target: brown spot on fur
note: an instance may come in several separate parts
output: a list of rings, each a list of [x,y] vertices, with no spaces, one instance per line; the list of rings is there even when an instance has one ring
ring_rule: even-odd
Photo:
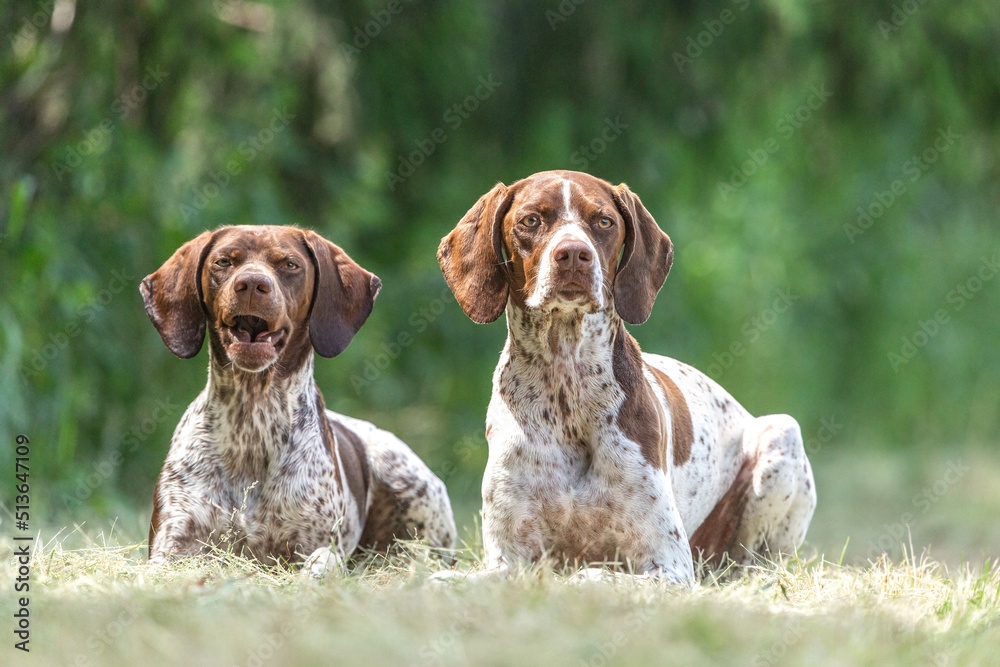
[[[412,501],[409,497],[403,497],[382,479],[374,478],[372,489],[372,503],[368,509],[366,521],[358,547],[387,553],[397,539],[411,539],[416,537],[408,533],[405,517],[410,508]]]
[[[326,426],[323,430],[324,443],[329,448],[336,464],[337,458],[332,446],[337,446],[343,468],[343,475],[347,482],[348,490],[354,497],[359,514],[357,518],[360,524],[365,522],[368,492],[372,477],[363,444],[355,433],[339,423],[325,417],[325,406],[322,398],[317,390],[317,408],[321,419]],[[327,437],[332,437],[328,443]]]
[[[734,540],[743,517],[744,510],[748,502],[756,459],[745,458],[732,484],[700,526],[695,530],[690,539],[690,545],[693,553],[697,556],[700,552],[706,561],[714,565],[720,564],[723,554],[730,553],[736,545]]]
[[[666,470],[665,437],[665,426],[661,409],[651,388],[643,375],[643,362],[638,344],[621,324],[615,339],[612,364],[615,378],[625,395],[625,399],[616,418],[616,423],[627,437],[639,444],[642,455],[651,466],[662,470]]]
[[[693,427],[689,409],[682,392],[670,377],[655,367],[649,366],[666,396],[672,427],[673,462],[676,467],[682,465],[690,459],[693,439]]]
[[[557,398],[560,411],[564,417],[568,417],[570,414],[570,409],[566,395],[565,388],[560,386]]]
[[[160,492],[161,484],[158,478],[154,491],[153,507],[149,530],[148,543],[148,553],[152,555],[154,538],[159,531],[160,514],[161,508]]]

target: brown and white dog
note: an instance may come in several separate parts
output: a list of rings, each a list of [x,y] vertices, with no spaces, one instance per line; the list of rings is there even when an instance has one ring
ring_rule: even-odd
[[[207,329],[209,344],[209,383],[187,410],[177,427],[156,486],[149,538],[150,562],[161,563],[173,556],[194,554],[223,542],[258,560],[294,563],[307,556],[307,570],[318,577],[336,569],[358,546],[385,549],[397,538],[425,538],[432,546],[451,548],[456,532],[445,485],[394,435],[365,422],[328,411],[313,378],[313,350],[328,358],[342,353],[369,315],[382,281],[352,261],[343,250],[309,230],[278,226],[231,226],[204,233],[181,247],[159,270],[143,279],[140,287],[147,313],[169,349],[180,358],[191,358],[201,349]]]
[[[515,562],[534,561],[545,555],[569,562],[627,562],[632,571],[683,583],[693,580],[693,556],[718,561],[724,554],[741,563],[764,551],[791,553],[803,542],[816,503],[815,487],[797,422],[786,414],[754,418],[719,385],[692,367],[666,357],[642,353],[622,323],[644,323],[672,264],[672,244],[631,189],[577,172],[541,172],[507,186],[498,184],[478,201],[440,245],[438,256],[445,278],[466,314],[477,323],[493,322],[506,311],[509,336],[495,373],[486,423],[489,455],[483,482],[483,534],[487,568],[504,570]]]

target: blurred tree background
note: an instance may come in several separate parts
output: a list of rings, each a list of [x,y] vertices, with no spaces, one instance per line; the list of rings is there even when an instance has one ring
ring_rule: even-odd
[[[137,283],[199,231],[235,223],[307,225],[334,241],[385,282],[371,319],[343,356],[317,362],[316,376],[330,408],[374,421],[404,438],[448,483],[461,524],[472,525],[486,452],[482,426],[505,326],[470,323],[447,290],[434,256],[438,243],[483,191],[543,169],[571,168],[632,186],[676,245],[675,265],[648,323],[631,329],[645,350],[682,359],[712,374],[754,413],[789,412],[799,419],[816,465],[833,450],[884,450],[899,458],[958,442],[996,443],[1000,430],[1000,275],[1000,163],[1000,16],[995,2],[733,0],[725,2],[607,3],[579,0],[468,2],[386,0],[181,3],[5,1],[0,17],[0,479],[10,478],[15,433],[31,436],[34,514],[65,521],[130,513],[147,522],[151,494],[173,427],[205,382],[207,351],[185,363],[166,350],[143,311]]]

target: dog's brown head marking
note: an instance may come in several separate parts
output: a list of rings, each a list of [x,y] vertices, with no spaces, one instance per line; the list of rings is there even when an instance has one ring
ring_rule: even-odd
[[[569,171],[541,172],[507,186],[500,183],[480,198],[439,246],[438,257],[445,277],[466,314],[477,323],[493,322],[504,310],[509,299],[520,308],[549,310],[557,308],[594,313],[605,308],[611,298],[619,315],[629,323],[640,324],[649,317],[654,300],[669,271],[673,256],[672,243],[634,193],[624,183],[616,186],[587,174]]]
[[[202,234],[182,246],[160,269],[146,277],[140,285],[147,313],[168,348],[180,358],[192,358],[201,349],[207,327],[213,349],[222,363],[230,363],[242,371],[257,372],[270,368],[280,360],[283,367],[298,367],[311,347],[324,357],[336,356],[346,348],[369,315],[381,284],[378,278],[355,263],[340,248],[311,231],[284,226],[230,226]]]

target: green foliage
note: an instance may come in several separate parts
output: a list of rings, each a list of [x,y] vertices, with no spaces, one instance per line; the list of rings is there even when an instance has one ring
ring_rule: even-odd
[[[504,325],[472,325],[447,293],[434,257],[438,241],[488,187],[549,168],[576,168],[631,185],[677,245],[675,265],[648,324],[633,329],[645,350],[674,356],[710,372],[753,412],[788,412],[800,419],[806,439],[817,437],[822,417],[844,424],[834,443],[995,440],[1000,430],[999,350],[989,343],[1000,327],[999,279],[976,280],[983,260],[996,258],[1000,97],[1000,42],[994,4],[745,2],[634,4],[283,1],[265,6],[233,1],[180,7],[163,2],[79,4],[26,2],[5,3],[0,61],[0,469],[5,479],[15,432],[29,433],[34,444],[33,473],[44,480],[52,510],[147,501],[174,423],[204,383],[205,354],[183,363],[167,352],[143,313],[137,283],[198,231],[230,223],[298,223],[315,228],[383,278],[385,287],[368,325],[341,358],[316,364],[328,405],[395,430],[447,478],[454,497],[472,507],[486,451],[481,429]],[[413,344],[392,347],[407,332]]]

